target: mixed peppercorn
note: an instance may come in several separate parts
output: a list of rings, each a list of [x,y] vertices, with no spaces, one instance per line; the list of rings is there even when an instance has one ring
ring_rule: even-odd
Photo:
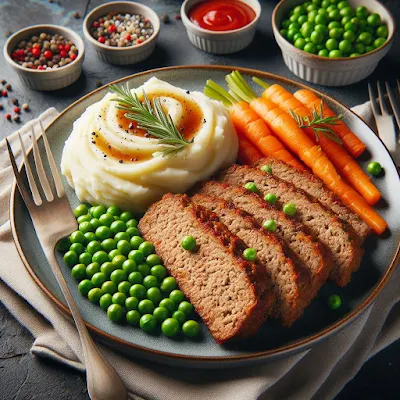
[[[154,31],[153,27],[148,18],[138,14],[122,14],[114,12],[110,12],[94,21],[90,30],[90,34],[100,43],[114,47],[126,47],[138,45],[144,42],[150,38]]]
[[[14,61],[25,68],[41,70],[55,69],[66,65],[74,61],[78,55],[78,50],[72,41],[68,40],[61,35],[57,34],[52,35],[48,33],[43,32],[38,35],[32,36],[26,40],[20,41],[12,53],[11,56]]]

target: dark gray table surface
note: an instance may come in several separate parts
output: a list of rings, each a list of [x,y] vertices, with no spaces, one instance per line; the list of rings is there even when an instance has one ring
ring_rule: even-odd
[[[278,47],[273,38],[271,26],[271,15],[277,0],[262,0],[262,17],[253,43],[246,49],[234,55],[219,56],[207,54],[191,46],[186,35],[182,22],[174,19],[182,2],[178,0],[153,0],[141,2],[151,6],[160,16],[164,11],[171,17],[170,23],[162,25],[155,53],[147,60],[134,66],[110,66],[99,60],[93,50],[87,45],[83,74],[77,82],[68,88],[52,92],[36,92],[25,88],[6,65],[2,52],[0,56],[0,79],[5,79],[13,86],[9,98],[0,98],[5,110],[0,112],[0,139],[14,131],[25,122],[38,115],[50,106],[54,106],[60,111],[82,96],[95,89],[100,83],[104,84],[124,76],[149,69],[167,66],[204,64],[242,66],[270,72],[298,80],[285,66]],[[0,303],[0,400],[17,399],[87,399],[84,376],[75,371],[46,360],[38,360],[29,353],[33,338],[9,313]],[[60,24],[72,28],[82,36],[82,23],[85,12],[104,2],[97,0],[30,0],[0,0],[0,47],[4,46],[7,31],[14,31],[33,24],[47,23]],[[400,384],[398,377],[400,370],[400,340],[366,363],[356,377],[346,386],[337,399],[398,399]],[[400,41],[397,35],[391,50],[368,80],[343,88],[316,87],[350,106],[368,101],[367,81],[386,80],[393,81],[399,76],[400,64]],[[20,103],[29,103],[31,113],[22,113],[21,123],[9,122],[4,117],[6,112],[11,110],[11,97],[19,98]],[[400,22],[400,0],[385,0],[396,20]],[[80,13],[80,18],[73,17],[76,12]]]

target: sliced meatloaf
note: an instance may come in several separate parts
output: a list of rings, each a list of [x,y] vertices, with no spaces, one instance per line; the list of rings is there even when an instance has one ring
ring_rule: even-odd
[[[264,266],[265,272],[270,279],[276,294],[277,300],[274,315],[280,318],[284,326],[291,326],[302,314],[306,303],[303,299],[310,296],[310,281],[306,273],[300,268],[296,268],[292,260],[286,257],[284,250],[280,242],[274,235],[266,233],[256,222],[250,215],[238,209],[231,203],[215,197],[199,194],[197,194],[192,197],[193,202],[202,206],[213,212],[217,215],[221,222],[225,224],[229,230],[243,240],[246,246],[253,248],[257,251],[257,258]]]
[[[219,178],[228,184],[244,185],[249,182],[255,182],[260,195],[264,196],[269,193],[273,193],[278,196],[278,200],[275,206],[281,210],[286,203],[294,203],[297,209],[296,213],[292,218],[302,223],[314,237],[324,244],[331,254],[334,263],[334,267],[331,272],[330,277],[340,286],[344,286],[350,281],[351,275],[359,266],[361,259],[362,252],[356,240],[334,213],[324,208],[320,203],[315,200],[311,200],[304,192],[270,174],[265,173],[258,168],[235,165],[222,172]]]
[[[145,239],[151,241],[168,270],[177,281],[180,288],[193,305],[218,343],[222,343],[228,340],[247,337],[256,333],[274,306],[275,297],[263,268],[260,264],[246,261],[241,257],[246,246],[219,221],[216,215],[204,208],[191,202],[188,196],[167,194],[158,202],[152,205],[141,220],[139,227]],[[194,236],[197,244],[195,251],[184,250],[180,244],[183,238],[188,235]]]
[[[351,226],[358,238],[361,244],[371,231],[368,225],[356,214],[344,205],[342,201],[335,196],[318,177],[306,171],[301,171],[280,160],[270,157],[268,157],[261,160],[257,163],[256,167],[267,165],[271,166],[272,171],[272,175],[288,183],[293,184],[296,188],[301,189],[337,215],[341,221],[347,223]]]
[[[199,193],[217,197],[231,202],[238,208],[252,215],[258,224],[262,225],[264,221],[272,219],[277,223],[277,229],[275,233],[285,244],[289,251],[289,255],[299,264],[308,271],[309,279],[311,283],[310,294],[305,296],[304,301],[307,302],[309,298],[313,298],[328,277],[333,265],[330,259],[326,254],[322,245],[316,241],[309,235],[305,233],[301,224],[287,217],[284,213],[269,205],[257,195],[248,191],[241,186],[231,185],[214,181],[210,181],[205,183],[197,189]]]

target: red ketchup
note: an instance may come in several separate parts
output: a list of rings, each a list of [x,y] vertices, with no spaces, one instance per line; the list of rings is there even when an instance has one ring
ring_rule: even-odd
[[[203,29],[214,31],[226,31],[239,29],[249,24],[255,19],[256,15],[254,10],[244,2],[237,0],[207,0],[197,4],[189,10],[189,17],[192,22]]]

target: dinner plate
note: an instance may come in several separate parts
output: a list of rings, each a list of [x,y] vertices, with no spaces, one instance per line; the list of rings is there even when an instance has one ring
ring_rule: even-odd
[[[372,303],[386,283],[399,262],[400,222],[399,201],[400,185],[397,170],[388,152],[380,140],[366,123],[346,107],[328,96],[318,93],[336,113],[342,114],[345,122],[366,144],[368,150],[360,161],[364,170],[370,160],[378,161],[383,167],[384,173],[378,178],[373,178],[384,198],[376,207],[388,223],[389,229],[382,237],[371,236],[365,243],[365,252],[360,269],[354,274],[351,283],[344,288],[340,288],[329,282],[324,285],[318,296],[306,310],[302,318],[290,328],[283,328],[278,321],[268,320],[255,338],[222,345],[217,345],[202,323],[200,337],[195,340],[179,336],[173,339],[165,337],[160,333],[148,334],[134,327],[112,323],[103,311],[78,293],[77,285],[59,253],[59,262],[68,285],[88,326],[98,339],[128,354],[164,363],[194,367],[220,368],[268,361],[302,351],[335,334],[362,314]],[[11,198],[11,218],[12,230],[18,251],[27,269],[41,289],[62,312],[68,313],[65,301],[41,249],[28,213],[15,186]],[[202,90],[208,78],[224,85],[224,77],[234,68],[217,66],[188,66],[164,68],[141,73],[121,79],[117,83],[129,82],[131,87],[137,87],[153,76],[188,90]],[[104,86],[78,100],[54,119],[46,130],[56,162],[59,166],[65,141],[71,133],[73,124],[90,105],[100,100],[108,90]],[[278,83],[292,91],[308,86],[271,74],[258,71],[238,68],[248,80],[254,75],[271,83]],[[327,298],[333,294],[339,294],[343,301],[342,307],[334,311],[327,308]],[[75,194],[64,178],[63,182],[72,208],[79,204]],[[28,158],[33,162],[32,151]],[[39,143],[43,152],[42,139]],[[56,215],[53,223],[57,223]]]

